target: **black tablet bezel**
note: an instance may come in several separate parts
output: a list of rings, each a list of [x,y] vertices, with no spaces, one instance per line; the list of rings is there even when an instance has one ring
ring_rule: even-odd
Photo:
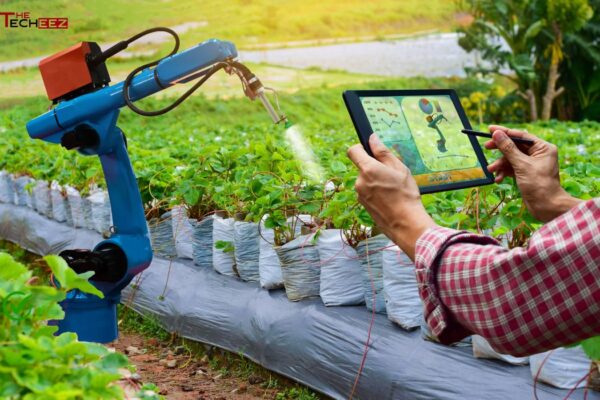
[[[459,117],[465,129],[472,129],[472,128],[458,97],[455,91],[451,89],[419,89],[415,90],[348,90],[343,93],[343,98],[361,143],[369,155],[373,156],[370,148],[368,144],[369,138],[373,132],[359,97],[419,96],[446,95],[450,97],[457,111]],[[487,169],[488,164],[478,141],[474,136],[468,135],[469,139],[486,176],[486,178],[423,187],[419,186],[420,193],[424,194],[487,185],[494,182],[494,176]]]

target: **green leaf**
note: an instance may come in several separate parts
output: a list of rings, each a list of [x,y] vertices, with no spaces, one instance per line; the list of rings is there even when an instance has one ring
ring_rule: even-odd
[[[265,227],[271,229],[282,227],[286,225],[286,220],[283,214],[277,213],[276,213],[269,215],[269,216],[265,221]]]
[[[94,274],[92,271],[80,274],[78,274],[70,268],[64,259],[55,255],[49,255],[44,257],[44,258],[61,287],[68,291],[70,290],[77,289],[85,293],[92,294],[104,299],[104,294],[89,282],[88,279]]]
[[[60,346],[63,346],[74,342],[77,341],[77,335],[74,333],[70,332],[66,332],[56,337],[56,344]]]
[[[197,190],[193,189],[186,192],[183,197],[184,197],[184,201],[189,205],[194,205],[198,203],[200,196],[200,192]]]
[[[22,264],[14,260],[13,257],[6,253],[0,252],[0,288],[4,286],[9,287],[17,287],[25,284],[31,276],[31,272]]]
[[[544,20],[539,20],[528,27],[526,32],[525,33],[524,38],[527,40],[535,38],[542,30],[546,25],[546,21]]]
[[[220,250],[225,253],[230,253],[234,251],[234,246],[232,242],[230,241],[224,241],[220,240],[216,242],[215,243],[215,248]]]
[[[581,345],[584,351],[591,359],[596,361],[600,361],[600,336],[596,336],[582,341]]]
[[[94,167],[90,168],[88,168],[85,173],[85,175],[86,179],[90,179],[94,177],[98,174],[98,169]]]
[[[331,171],[335,174],[341,174],[346,172],[347,170],[347,168],[345,164],[340,161],[336,160],[334,161],[332,161],[330,165]]]
[[[310,203],[303,204],[298,207],[299,211],[309,214],[314,214],[318,213],[320,209],[320,205],[317,203],[312,202]]]
[[[358,221],[363,225],[371,227],[375,224],[372,218],[368,212],[363,208],[362,207],[360,211],[358,214]]]
[[[115,353],[109,353],[98,362],[102,369],[110,371],[115,372],[120,368],[123,368],[129,365],[127,358],[123,354]]]
[[[274,161],[285,161],[285,158],[278,152],[274,152],[271,157]]]

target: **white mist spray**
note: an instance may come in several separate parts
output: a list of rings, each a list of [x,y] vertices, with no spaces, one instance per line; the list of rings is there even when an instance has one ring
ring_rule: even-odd
[[[290,125],[285,132],[285,137],[290,147],[292,152],[298,160],[302,169],[302,173],[309,179],[319,182],[323,182],[324,178],[324,172],[321,166],[316,162],[316,158],[308,142],[304,136],[301,128],[297,125]]]

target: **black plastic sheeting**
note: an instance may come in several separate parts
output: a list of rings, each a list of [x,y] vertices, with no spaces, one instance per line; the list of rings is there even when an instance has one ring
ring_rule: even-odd
[[[267,291],[259,288],[257,283],[246,283],[232,277],[220,275],[210,269],[197,267],[190,261],[157,259],[135,282],[136,288],[129,287],[123,294],[123,301],[139,312],[154,314],[170,331],[176,331],[183,337],[211,344],[246,356],[263,366],[337,399],[348,398],[363,352],[371,315],[364,306],[338,307],[325,307],[319,299],[290,302],[283,291]],[[471,348],[451,348],[422,340],[419,331],[406,332],[394,325],[383,315],[376,315],[366,362],[355,396],[361,399],[507,399],[516,400],[533,398],[533,380],[528,366],[513,366],[494,360],[474,359]],[[102,239],[96,232],[68,227],[50,220],[26,208],[0,204],[0,236],[18,243],[32,251],[43,254],[77,246],[91,246]],[[539,383],[537,389],[539,399],[563,399],[568,392]],[[571,395],[570,399],[583,399],[583,390],[579,389]],[[590,392],[587,399],[600,400],[600,393]],[[159,299],[164,290],[164,301]]]

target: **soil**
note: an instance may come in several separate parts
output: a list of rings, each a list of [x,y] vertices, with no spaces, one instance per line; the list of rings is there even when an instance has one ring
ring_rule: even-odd
[[[206,357],[200,358],[181,348],[170,348],[168,344],[162,343],[155,339],[148,339],[138,334],[130,332],[121,332],[119,339],[110,345],[123,354],[127,354],[131,363],[136,366],[139,381],[153,383],[158,386],[160,394],[170,400],[237,400],[274,399],[277,393],[276,389],[266,389],[261,386],[263,380],[259,377],[250,376],[247,380],[238,377],[224,376],[221,371],[211,370]]]

